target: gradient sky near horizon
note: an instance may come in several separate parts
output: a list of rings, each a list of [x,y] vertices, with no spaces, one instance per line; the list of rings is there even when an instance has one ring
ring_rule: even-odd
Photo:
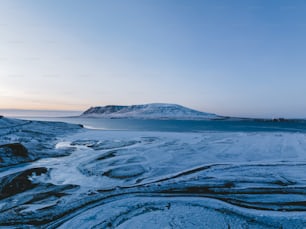
[[[204,111],[225,115],[259,117],[273,117],[306,118],[306,1],[300,0],[291,1],[287,0],[235,0],[231,1],[223,0],[157,0],[103,1],[97,0],[83,1],[77,0],[0,0],[0,108],[83,110],[91,106],[113,104],[138,104],[156,102],[175,103]]]

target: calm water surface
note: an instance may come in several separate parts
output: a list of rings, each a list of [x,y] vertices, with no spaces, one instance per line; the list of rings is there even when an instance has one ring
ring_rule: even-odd
[[[241,131],[245,132],[262,131],[273,131],[277,132],[281,131],[288,132],[306,132],[306,121],[301,120],[297,121],[280,122],[249,120],[178,120],[144,120],[122,119],[109,119],[87,118],[65,117],[56,118],[52,117],[22,117],[22,118],[31,120],[54,121],[59,121],[78,124],[81,124],[88,128],[93,128],[109,130],[123,130],[146,131],[163,131],[186,132],[220,131]]]
[[[85,127],[109,130],[124,130],[147,131],[163,131],[186,132],[218,131],[241,131],[245,132],[260,131],[274,131],[297,132],[306,132],[306,120],[297,120],[282,122],[277,122],[247,119],[243,120],[239,119],[231,120],[151,120],[117,119],[82,118],[78,117],[66,117],[69,116],[76,116],[82,113],[79,111],[33,111],[29,110],[25,111],[15,110],[0,110],[0,114],[11,117],[30,120],[53,121],[58,121],[84,125]]]

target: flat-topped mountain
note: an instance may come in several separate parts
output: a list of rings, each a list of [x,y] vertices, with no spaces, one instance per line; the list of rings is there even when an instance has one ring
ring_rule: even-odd
[[[189,120],[193,119],[197,120],[206,119],[213,119],[221,117],[214,114],[202,112],[185,107],[180,105],[175,104],[153,103],[152,104],[134,105],[128,106],[112,105],[104,106],[92,107],[85,111],[81,116],[84,117],[110,118],[118,118],[141,119],[176,119]]]

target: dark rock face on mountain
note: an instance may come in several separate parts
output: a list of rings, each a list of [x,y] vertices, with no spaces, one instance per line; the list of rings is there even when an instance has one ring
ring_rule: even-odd
[[[92,114],[113,114],[111,113],[119,112],[119,111],[124,109],[128,107],[129,106],[123,106],[107,105],[109,106],[99,107],[93,107],[87,110],[83,113],[83,115]]]
[[[99,107],[92,107],[85,111],[81,116],[84,117],[115,118],[144,119],[213,119],[219,117],[214,114],[197,111],[180,105],[172,104],[154,103],[152,104],[137,105],[125,106],[111,105]]]

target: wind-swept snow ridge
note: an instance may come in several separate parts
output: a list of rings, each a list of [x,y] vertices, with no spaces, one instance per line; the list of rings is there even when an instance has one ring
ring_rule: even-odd
[[[92,107],[85,111],[81,116],[84,117],[114,118],[144,119],[173,119],[180,120],[178,119],[188,120],[197,119],[195,120],[210,119],[214,119],[220,117],[214,114],[202,112],[185,107],[180,105],[175,104],[155,103],[150,104],[136,105],[127,106],[113,105],[104,106]]]

